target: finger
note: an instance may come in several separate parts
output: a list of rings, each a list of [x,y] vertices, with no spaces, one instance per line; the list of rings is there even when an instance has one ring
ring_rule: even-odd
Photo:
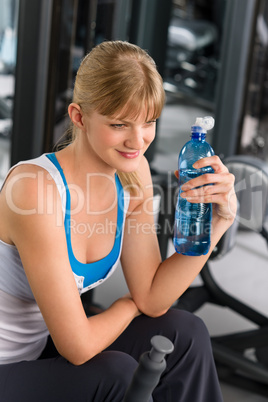
[[[184,198],[191,203],[210,203],[217,204],[223,206],[228,204],[228,201],[230,197],[229,192],[223,192],[225,193],[209,194],[200,194],[197,196],[187,196],[182,198]]]
[[[208,195],[219,194],[229,193],[233,188],[232,184],[228,182],[224,183],[220,183],[213,186],[204,186],[186,191],[181,192],[181,197],[186,199],[190,198],[194,199],[194,198],[198,199],[200,197],[204,197]]]
[[[214,185],[218,183],[229,183],[232,187],[233,185],[235,180],[234,175],[226,172],[226,173],[217,174],[215,173],[211,174],[207,174],[201,175],[195,178],[190,180],[186,183],[181,186],[181,191],[185,191],[196,188],[197,187],[209,185],[213,184]]]
[[[228,168],[224,165],[220,158],[216,155],[212,155],[214,156],[203,158],[194,163],[193,166],[196,169],[200,169],[204,167],[211,166],[213,169],[215,173],[226,172],[228,172]]]

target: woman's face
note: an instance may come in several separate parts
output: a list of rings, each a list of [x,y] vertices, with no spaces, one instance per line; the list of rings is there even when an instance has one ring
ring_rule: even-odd
[[[146,114],[142,115],[137,118],[125,118],[123,119],[104,116],[93,110],[89,116],[83,116],[84,129],[85,139],[92,154],[100,164],[123,172],[129,172],[136,171],[144,153],[155,137],[156,120],[146,121],[145,118]]]

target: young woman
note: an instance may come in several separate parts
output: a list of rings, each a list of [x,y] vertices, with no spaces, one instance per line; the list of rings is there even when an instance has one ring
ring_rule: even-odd
[[[68,109],[72,127],[72,142],[60,151],[21,163],[12,168],[7,176],[0,195],[0,400],[4,402],[122,401],[141,354],[150,348],[150,340],[153,335],[162,334],[174,343],[175,351],[167,357],[167,368],[153,394],[153,400],[165,402],[222,402],[207,330],[201,320],[190,313],[169,308],[191,283],[202,268],[209,256],[192,257],[175,254],[161,263],[152,210],[152,184],[150,172],[144,153],[154,138],[156,120],[160,115],[164,102],[162,81],[150,56],[138,47],[126,42],[102,42],[85,57],[77,73],[72,102]],[[216,173],[212,175],[203,175],[188,182],[184,187],[186,198],[193,202],[214,202],[211,250],[233,222],[236,206],[232,176],[217,156],[196,161],[195,168],[211,165]],[[116,300],[107,310],[95,316],[87,317],[82,306],[80,295],[104,281],[112,274],[120,258],[130,294]],[[49,334],[55,346],[55,353],[48,357],[47,351]],[[210,183],[215,185],[193,189]]]

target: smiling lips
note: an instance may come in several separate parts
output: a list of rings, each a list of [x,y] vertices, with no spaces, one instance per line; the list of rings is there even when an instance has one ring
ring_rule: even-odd
[[[124,152],[118,151],[120,155],[127,159],[133,159],[139,156],[140,152],[139,149],[138,151],[132,152]]]

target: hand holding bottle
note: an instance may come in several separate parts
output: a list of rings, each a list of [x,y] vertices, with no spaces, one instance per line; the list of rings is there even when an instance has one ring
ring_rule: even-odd
[[[214,171],[213,175],[207,174],[202,175],[185,183],[181,188],[182,192],[181,197],[192,203],[213,203],[213,211],[221,218],[233,220],[235,216],[237,207],[237,202],[234,187],[234,175],[230,173],[227,168],[222,162],[218,156],[214,155],[214,156],[203,158],[194,163],[193,167],[197,169],[203,168],[210,165]],[[212,185],[207,184],[214,184]]]
[[[179,191],[175,214],[174,235],[173,241],[176,252],[181,254],[195,256],[207,254],[210,248],[211,225],[212,217],[212,211],[216,211],[218,217],[229,219],[234,216],[236,208],[233,185],[234,183],[234,178],[223,164],[218,157],[214,155],[214,151],[210,145],[206,142],[206,131],[214,127],[214,118],[210,117],[197,118],[195,123],[191,128],[191,140],[185,144],[180,153],[178,161],[178,166],[179,172],[178,177]],[[231,209],[231,197],[233,206]],[[217,205],[212,207],[212,203]]]

